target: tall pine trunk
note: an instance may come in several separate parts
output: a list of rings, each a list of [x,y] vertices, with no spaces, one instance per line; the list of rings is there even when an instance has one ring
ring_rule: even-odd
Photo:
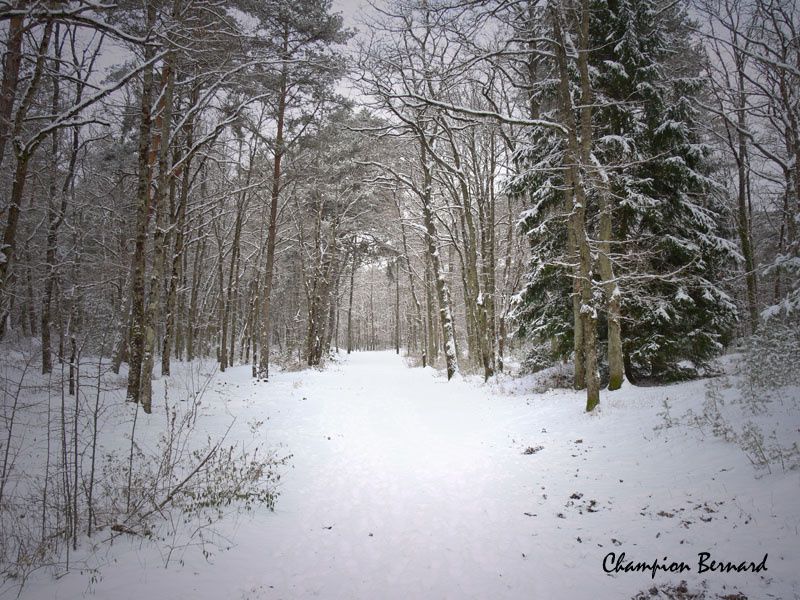
[[[262,291],[262,310],[260,327],[261,351],[259,359],[258,378],[267,380],[269,376],[271,322],[271,295],[273,282],[275,253],[277,237],[278,204],[281,189],[282,161],[285,152],[284,141],[285,114],[287,105],[288,87],[287,67],[283,66],[280,76],[276,120],[276,131],[273,166],[273,177],[270,198],[269,221],[263,286]],[[288,53],[289,44],[287,28],[283,41],[283,54]]]

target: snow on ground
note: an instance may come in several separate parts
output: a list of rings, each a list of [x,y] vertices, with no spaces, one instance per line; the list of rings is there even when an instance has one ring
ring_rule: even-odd
[[[58,580],[38,572],[23,590],[22,599],[75,598],[87,592],[97,599],[393,598],[404,599],[508,598],[533,599],[629,598],[641,590],[687,580],[691,591],[707,587],[719,595],[740,591],[750,598],[796,598],[800,596],[800,477],[796,471],[758,476],[739,448],[687,427],[659,428],[664,397],[677,415],[703,403],[703,381],[658,388],[632,388],[604,394],[597,414],[585,415],[583,395],[566,390],[535,394],[526,380],[503,379],[489,385],[458,377],[450,382],[432,369],[409,368],[391,352],[355,353],[321,371],[283,372],[265,384],[251,380],[249,367],[232,368],[217,377],[203,401],[205,427],[223,431],[234,414],[240,424],[263,421],[267,444],[294,455],[282,478],[275,513],[260,509],[221,524],[218,531],[232,540],[228,551],[215,551],[206,559],[196,546],[179,550],[164,569],[164,552],[147,542],[119,538],[103,552],[105,564],[94,584],[86,573],[72,572]],[[604,573],[602,560],[610,552],[626,554],[626,561],[684,561],[692,569],[681,574]],[[697,573],[697,555],[702,551],[724,561],[759,561],[768,553],[766,573]]]

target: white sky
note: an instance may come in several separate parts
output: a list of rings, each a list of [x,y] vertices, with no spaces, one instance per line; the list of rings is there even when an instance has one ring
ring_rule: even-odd
[[[332,5],[334,12],[341,12],[343,16],[345,26],[350,27],[356,27],[357,25],[356,19],[358,14],[370,8],[366,0],[333,0]]]

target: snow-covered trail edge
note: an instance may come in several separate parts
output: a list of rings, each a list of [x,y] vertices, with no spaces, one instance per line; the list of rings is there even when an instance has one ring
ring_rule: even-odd
[[[739,449],[681,427],[655,433],[662,398],[668,397],[679,412],[702,401],[703,382],[660,388],[629,388],[603,397],[599,415],[585,415],[579,393],[526,394],[520,382],[486,385],[459,380],[449,382],[431,369],[409,369],[394,353],[357,353],[325,370],[276,374],[268,384],[251,381],[248,366],[220,374],[204,402],[208,418],[245,423],[263,420],[267,443],[293,453],[292,467],[285,472],[275,512],[257,511],[218,528],[234,542],[231,549],[204,559],[197,548],[188,548],[164,570],[162,555],[148,544],[116,544],[100,581],[88,587],[95,598],[234,598],[627,598],[654,585],[649,573],[604,574],[601,561],[608,552],[625,552],[628,559],[650,561],[664,557],[692,565],[692,573],[655,575],[655,584],[687,581],[698,589],[703,581],[715,591],[739,589],[751,598],[794,598],[800,594],[798,474],[777,474],[758,479]],[[22,598],[74,598],[87,591],[87,575],[72,573],[58,581],[37,575],[24,590]],[[696,574],[697,553],[708,551],[717,559],[758,561],[769,552],[768,573]],[[542,449],[525,455],[526,447]]]

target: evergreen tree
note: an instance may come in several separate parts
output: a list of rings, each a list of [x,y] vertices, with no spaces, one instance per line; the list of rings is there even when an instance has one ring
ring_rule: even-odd
[[[688,18],[678,7],[659,11],[652,0],[597,0],[592,6],[590,62],[594,97],[592,151],[606,182],[594,178],[587,220],[595,228],[600,193],[611,193],[613,221],[612,260],[622,293],[623,341],[627,377],[633,381],[664,381],[693,376],[727,342],[736,319],[736,306],[719,283],[723,272],[737,256],[734,247],[725,237],[723,208],[716,195],[708,149],[701,141],[694,99],[702,92],[702,83],[692,70],[699,68],[699,55],[691,45]],[[526,190],[531,208],[523,214],[522,225],[531,242],[533,264],[525,288],[518,298],[517,314],[521,333],[536,340],[530,362],[534,369],[570,355],[575,330],[570,309],[571,284],[568,263],[566,219],[561,203],[563,180],[559,167],[560,137],[536,130],[517,155],[525,171],[515,180],[513,190]],[[605,340],[605,321],[600,314],[599,341]]]
[[[593,62],[597,70],[598,105],[595,127],[599,132],[597,154],[603,164],[620,167],[609,169],[612,194],[617,198],[615,238],[626,255],[621,258],[622,276],[631,282],[623,300],[625,356],[629,378],[667,380],[691,376],[727,342],[737,315],[734,303],[718,282],[737,254],[726,237],[724,209],[714,191],[708,147],[701,142],[694,99],[702,92],[702,83],[694,71],[702,64],[689,39],[689,22],[682,9],[660,10],[652,0],[600,0],[595,4]]]
[[[574,332],[571,308],[572,282],[567,253],[567,214],[563,189],[564,182],[560,166],[563,161],[563,140],[551,130],[537,128],[529,137],[530,142],[519,146],[515,159],[524,170],[510,182],[509,192],[524,197],[531,206],[521,215],[520,226],[527,238],[531,256],[530,271],[525,278],[525,286],[515,299],[514,318],[518,325],[517,335],[528,340],[532,343],[526,362],[526,367],[537,370],[550,366],[553,362],[570,356],[574,346]]]

